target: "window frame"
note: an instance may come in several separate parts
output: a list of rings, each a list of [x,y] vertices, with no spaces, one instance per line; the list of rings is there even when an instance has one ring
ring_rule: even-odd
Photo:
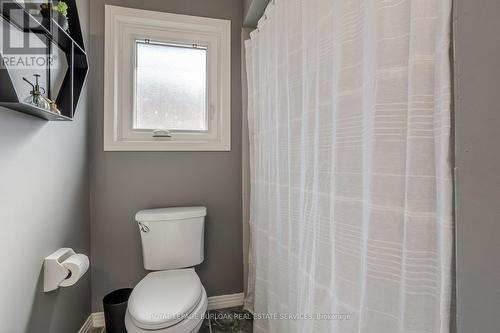
[[[150,11],[106,5],[105,10],[105,64],[104,83],[105,87],[104,98],[104,151],[231,151],[230,132],[231,113],[230,98],[231,81],[230,20],[223,20]],[[158,43],[191,45],[195,44],[207,48],[207,113],[208,131],[171,131],[172,138],[153,138],[152,131],[142,130],[133,130],[135,99],[136,41],[148,39]]]

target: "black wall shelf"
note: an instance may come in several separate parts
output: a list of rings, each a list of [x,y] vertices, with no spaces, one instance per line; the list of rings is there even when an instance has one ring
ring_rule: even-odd
[[[35,34],[45,44],[45,55],[51,55],[55,46],[64,53],[67,64],[67,69],[59,89],[52,98],[56,101],[60,114],[24,103],[23,101],[27,96],[20,96],[13,79],[19,80],[20,75],[13,75],[17,68],[12,68],[6,65],[3,60],[5,48],[4,40],[4,49],[0,51],[2,58],[0,66],[0,106],[35,116],[50,121],[72,121],[88,74],[88,58],[86,52],[76,4],[76,0],[64,0],[68,6],[68,14],[69,32],[65,31],[52,16],[46,17],[35,13],[37,8],[26,8],[20,3],[10,0],[0,0],[0,8],[1,16],[9,23],[12,28],[29,35]],[[52,83],[49,64],[43,70],[48,73],[46,79],[49,92]],[[29,53],[29,47],[25,47],[24,53]],[[47,5],[58,1],[46,1]]]

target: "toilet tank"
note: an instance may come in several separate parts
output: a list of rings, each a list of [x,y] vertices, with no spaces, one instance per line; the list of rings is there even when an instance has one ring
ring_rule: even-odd
[[[138,224],[141,236],[143,257],[144,266],[146,270],[165,270],[182,268],[195,266],[203,262],[204,258],[204,222],[206,214],[206,207],[173,207],[171,208],[166,208],[146,210],[141,211],[136,214],[136,220]]]

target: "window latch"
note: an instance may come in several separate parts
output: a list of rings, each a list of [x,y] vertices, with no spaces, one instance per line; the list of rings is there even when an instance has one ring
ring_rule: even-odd
[[[171,138],[172,136],[170,131],[168,130],[154,130],[153,133],[153,138]]]

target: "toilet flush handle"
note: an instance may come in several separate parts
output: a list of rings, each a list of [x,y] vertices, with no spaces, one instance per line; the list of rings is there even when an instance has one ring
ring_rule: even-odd
[[[150,229],[148,225],[142,222],[138,222],[140,229],[142,232],[147,233],[151,230]]]

